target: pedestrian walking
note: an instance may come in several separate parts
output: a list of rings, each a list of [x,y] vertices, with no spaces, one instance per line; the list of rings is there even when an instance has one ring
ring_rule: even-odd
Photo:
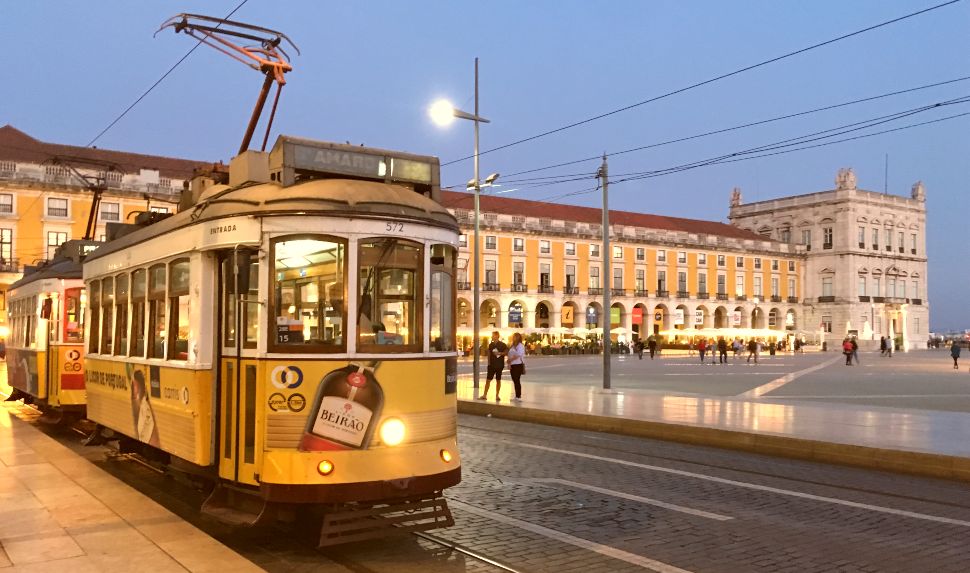
[[[486,382],[483,394],[477,398],[486,400],[491,381],[494,376],[496,383],[495,400],[500,401],[501,378],[504,367],[506,356],[509,349],[507,345],[500,339],[500,334],[497,330],[492,333],[492,339],[488,346],[488,361]]]
[[[880,343],[880,348],[881,356],[885,356],[886,355],[887,347],[886,338],[885,336],[881,336]]]
[[[886,338],[887,348],[887,357],[891,358],[892,357],[895,344],[895,342],[892,338],[888,337]]]
[[[957,341],[953,341],[951,345],[951,350],[950,354],[953,360],[953,369],[959,369],[958,362],[961,352],[961,348]]]
[[[845,354],[846,360],[845,365],[852,365],[852,344],[849,338],[844,339],[842,346],[844,356]]]
[[[722,337],[718,339],[717,347],[719,354],[719,364],[726,364],[728,361],[727,349],[728,347],[726,340]]]
[[[643,360],[644,344],[642,339],[638,339],[635,345],[639,360]]]
[[[513,382],[515,396],[511,399],[514,401],[521,401],[521,377],[525,372],[525,365],[524,360],[525,354],[525,350],[521,333],[517,332],[513,334],[512,343],[507,352],[510,375]]]
[[[857,366],[860,364],[858,353],[858,349],[859,347],[856,339],[851,337],[850,341],[852,348],[852,352],[851,356]]]
[[[755,363],[757,363],[756,351],[757,349],[757,341],[753,338],[748,340],[747,347],[748,355],[745,363],[750,363],[752,358],[755,357]]]
[[[707,346],[706,339],[702,338],[697,342],[697,348],[700,359],[701,364],[704,363]]]
[[[648,338],[648,343],[649,353],[651,360],[653,360],[656,352],[657,344],[656,339],[654,335],[650,335]]]
[[[740,338],[735,338],[732,344],[732,348],[734,353],[735,360],[739,357],[743,349],[743,345]]]

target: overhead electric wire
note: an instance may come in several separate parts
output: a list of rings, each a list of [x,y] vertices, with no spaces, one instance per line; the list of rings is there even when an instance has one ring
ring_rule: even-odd
[[[614,110],[506,144],[480,152],[479,157],[483,155],[531,141],[557,133],[657,101],[761,67],[874,30],[930,12],[963,1],[961,0],[950,0],[945,2],[861,29],[778,56],[711,78]],[[470,155],[441,164],[445,166],[467,160],[476,156]]]
[[[123,118],[155,88],[163,81],[184,61],[204,42],[200,40],[189,50],[155,82],[95,137],[84,146],[90,147]],[[246,4],[249,0],[243,0],[233,10],[226,15],[223,19],[227,19],[231,16]],[[217,29],[220,24],[216,24]]]

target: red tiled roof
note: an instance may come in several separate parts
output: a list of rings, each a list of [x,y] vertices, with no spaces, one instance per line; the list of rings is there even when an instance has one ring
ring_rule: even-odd
[[[610,209],[610,225],[619,225],[726,237],[764,241],[769,239],[751,232],[720,222],[691,219],[615,210]],[[595,208],[493,196],[482,194],[480,198],[480,211],[485,212],[600,224],[602,223],[602,210]],[[473,194],[469,193],[442,190],[442,201],[447,208],[474,209]]]
[[[41,164],[55,156],[64,156],[75,157],[93,161],[103,161],[118,164],[125,173],[138,173],[140,169],[158,170],[162,177],[182,179],[190,179],[194,168],[211,164],[198,161],[94,148],[49,143],[40,141],[9,125],[0,127],[0,160],[17,161]]]

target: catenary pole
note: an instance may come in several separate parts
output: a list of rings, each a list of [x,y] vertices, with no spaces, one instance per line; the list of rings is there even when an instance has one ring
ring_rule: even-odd
[[[480,269],[480,190],[481,184],[479,170],[479,104],[478,57],[475,58],[474,127],[474,243],[473,256],[474,260],[473,275],[473,387],[476,391],[479,387],[480,369],[480,290],[481,286]]]
[[[610,230],[608,195],[608,170],[607,157],[604,152],[602,165],[599,174],[603,191],[603,221],[602,225],[603,237],[604,280],[603,299],[603,389],[611,389],[611,300],[612,278],[611,264],[612,254],[609,239]]]

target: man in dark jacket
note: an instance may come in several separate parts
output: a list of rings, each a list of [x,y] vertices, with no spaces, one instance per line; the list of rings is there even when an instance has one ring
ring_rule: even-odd
[[[724,364],[728,362],[727,350],[728,346],[726,340],[722,337],[718,339],[717,345],[719,356],[719,363]]]
[[[492,339],[488,346],[488,361],[486,382],[484,390],[482,394],[478,399],[486,399],[491,381],[494,377],[496,381],[495,401],[500,401],[501,376],[504,368],[505,360],[508,350],[508,346],[500,340],[500,334],[497,330],[492,333]]]

